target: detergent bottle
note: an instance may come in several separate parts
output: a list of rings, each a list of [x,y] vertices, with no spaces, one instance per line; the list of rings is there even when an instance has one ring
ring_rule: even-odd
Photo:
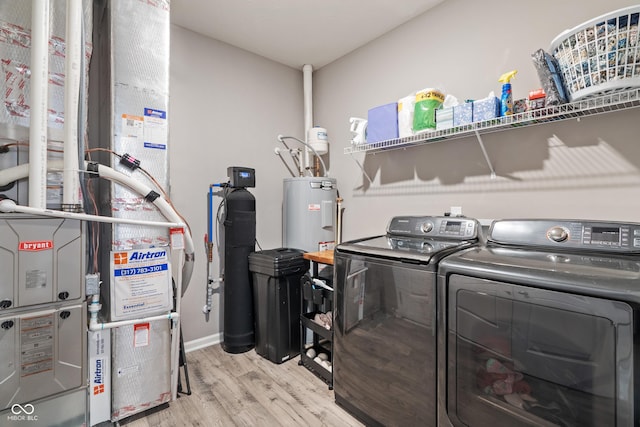
[[[512,90],[510,80],[514,77],[518,70],[514,70],[504,74],[499,78],[499,82],[503,82],[500,109],[500,116],[513,115],[513,103]]]

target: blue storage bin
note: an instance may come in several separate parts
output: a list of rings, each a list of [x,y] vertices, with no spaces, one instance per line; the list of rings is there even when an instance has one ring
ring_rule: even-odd
[[[399,134],[398,125],[397,102],[387,104],[373,108],[368,111],[368,115],[367,134],[366,139],[367,143],[371,143],[381,141],[398,138]]]

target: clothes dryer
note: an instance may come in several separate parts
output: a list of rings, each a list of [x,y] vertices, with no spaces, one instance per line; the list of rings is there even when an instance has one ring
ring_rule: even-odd
[[[459,217],[394,217],[390,222],[386,234],[344,243],[336,247],[334,259],[334,285],[335,293],[334,316],[333,380],[336,402],[367,425],[432,426],[436,424],[436,278],[437,264],[444,256],[473,245],[478,241],[479,224],[476,220]]]
[[[536,220],[496,220],[490,228],[486,246],[466,249],[444,259],[439,265],[438,282],[439,308],[438,347],[438,416],[440,425],[469,426],[634,426],[640,424],[640,341],[638,333],[640,322],[640,224],[575,220]]]

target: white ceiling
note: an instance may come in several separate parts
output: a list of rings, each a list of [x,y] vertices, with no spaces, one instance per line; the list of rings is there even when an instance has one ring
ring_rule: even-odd
[[[304,64],[311,64],[316,70],[432,8],[444,0],[171,0],[171,22],[177,25],[300,70]]]

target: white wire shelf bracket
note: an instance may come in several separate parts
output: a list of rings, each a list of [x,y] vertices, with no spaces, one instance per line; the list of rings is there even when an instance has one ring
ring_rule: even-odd
[[[344,149],[344,154],[384,151],[440,142],[448,140],[472,136],[479,138],[479,135],[512,129],[589,116],[632,108],[640,107],[640,87],[629,90],[616,92],[560,105],[543,108],[507,116],[442,130],[437,130],[403,138],[399,138],[365,144],[352,144]]]

